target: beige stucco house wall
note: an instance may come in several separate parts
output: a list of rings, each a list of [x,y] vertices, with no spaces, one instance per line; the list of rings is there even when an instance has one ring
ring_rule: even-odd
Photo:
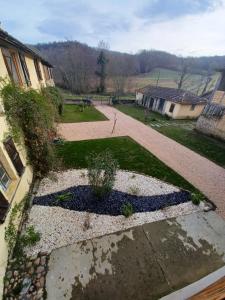
[[[171,118],[176,119],[189,119],[187,118],[193,119],[197,119],[201,113],[205,106],[205,104],[201,104],[197,105],[194,106],[194,110],[192,107],[192,105],[188,105],[170,102],[171,101],[167,101],[167,104],[165,110],[165,114],[169,115]],[[175,105],[174,111],[171,114],[169,111],[170,107],[172,103]]]
[[[5,190],[2,187],[0,183],[0,193],[2,194],[9,204],[9,209],[7,213],[4,222],[0,226],[0,299],[2,299],[3,291],[3,283],[5,272],[7,266],[8,254],[8,246],[5,240],[5,230],[8,225],[11,211],[15,204],[21,202],[25,196],[28,192],[33,179],[33,175],[31,167],[27,163],[26,158],[26,154],[24,148],[15,144],[15,146],[24,167],[24,171],[20,177],[17,171],[6,150],[4,143],[3,143],[5,139],[9,132],[9,128],[5,117],[4,110],[1,97],[0,100],[0,163],[6,172],[10,180],[9,184]],[[39,89],[43,86],[54,85],[54,82],[52,78],[46,78],[43,69],[43,64],[40,58],[35,57],[38,61],[41,70],[42,80],[39,80],[36,71],[34,62],[34,58],[31,54],[24,52],[27,68],[29,72],[30,78],[30,87],[24,86],[24,88],[30,88]],[[3,56],[1,46],[0,49],[0,77],[5,79],[10,81],[10,79]],[[16,46],[12,50],[17,51]]]

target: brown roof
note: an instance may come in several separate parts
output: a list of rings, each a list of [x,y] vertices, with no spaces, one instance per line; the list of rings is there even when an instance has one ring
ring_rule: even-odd
[[[5,31],[1,29],[0,30],[0,46],[4,46],[9,44],[15,47],[16,48],[23,50],[25,52],[30,54],[34,57],[35,57],[39,58],[42,62],[44,64],[50,67],[52,67],[52,65],[39,54],[36,49],[30,47],[24,44],[9,34]]]
[[[200,97],[188,91],[185,91],[181,89],[162,87],[157,87],[150,85],[147,86],[137,90],[139,92],[140,92],[145,95],[164,99],[173,102],[185,104],[203,104],[207,103],[207,98]]]

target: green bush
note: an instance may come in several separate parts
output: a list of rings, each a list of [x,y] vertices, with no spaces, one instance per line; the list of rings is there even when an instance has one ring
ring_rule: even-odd
[[[41,91],[44,96],[49,99],[49,100],[57,109],[59,115],[62,115],[63,111],[63,99],[62,95],[58,89],[56,87],[48,86],[49,87],[42,88],[42,90]]]
[[[191,197],[193,205],[194,204],[195,205],[199,205],[201,201],[202,201],[206,198],[200,193],[192,193]]]
[[[133,215],[134,211],[134,209],[131,203],[130,202],[126,202],[128,203],[122,205],[121,210],[122,214],[127,218]]]
[[[32,246],[36,244],[39,240],[40,241],[41,236],[39,232],[35,231],[34,226],[29,226],[26,230],[25,234],[20,237],[20,240],[21,242],[24,247],[28,246]]]
[[[88,171],[88,175],[89,183],[95,196],[100,199],[103,198],[108,195],[111,191],[113,187],[115,180],[116,172],[118,167],[118,163],[117,162],[109,151],[105,151],[98,154],[94,153],[92,153],[87,157]]]

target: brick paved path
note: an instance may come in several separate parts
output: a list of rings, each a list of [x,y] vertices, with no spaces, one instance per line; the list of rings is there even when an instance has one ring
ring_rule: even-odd
[[[120,136],[129,136],[148,150],[204,193],[208,198],[216,204],[218,213],[225,218],[225,169],[176,142],[138,121],[109,106],[99,106],[101,105],[95,107],[108,117],[109,121],[88,122],[68,124],[59,124],[58,129],[60,134],[66,139],[72,141]],[[117,119],[115,130],[112,135],[112,131],[115,115]]]

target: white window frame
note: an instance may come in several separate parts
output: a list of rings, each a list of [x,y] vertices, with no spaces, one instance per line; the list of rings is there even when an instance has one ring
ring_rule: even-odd
[[[11,181],[11,180],[8,174],[5,169],[0,162],[0,168],[3,172],[3,174],[0,178],[0,186],[4,191],[7,190],[8,187]],[[4,178],[7,178],[7,180],[6,184],[2,182]]]

